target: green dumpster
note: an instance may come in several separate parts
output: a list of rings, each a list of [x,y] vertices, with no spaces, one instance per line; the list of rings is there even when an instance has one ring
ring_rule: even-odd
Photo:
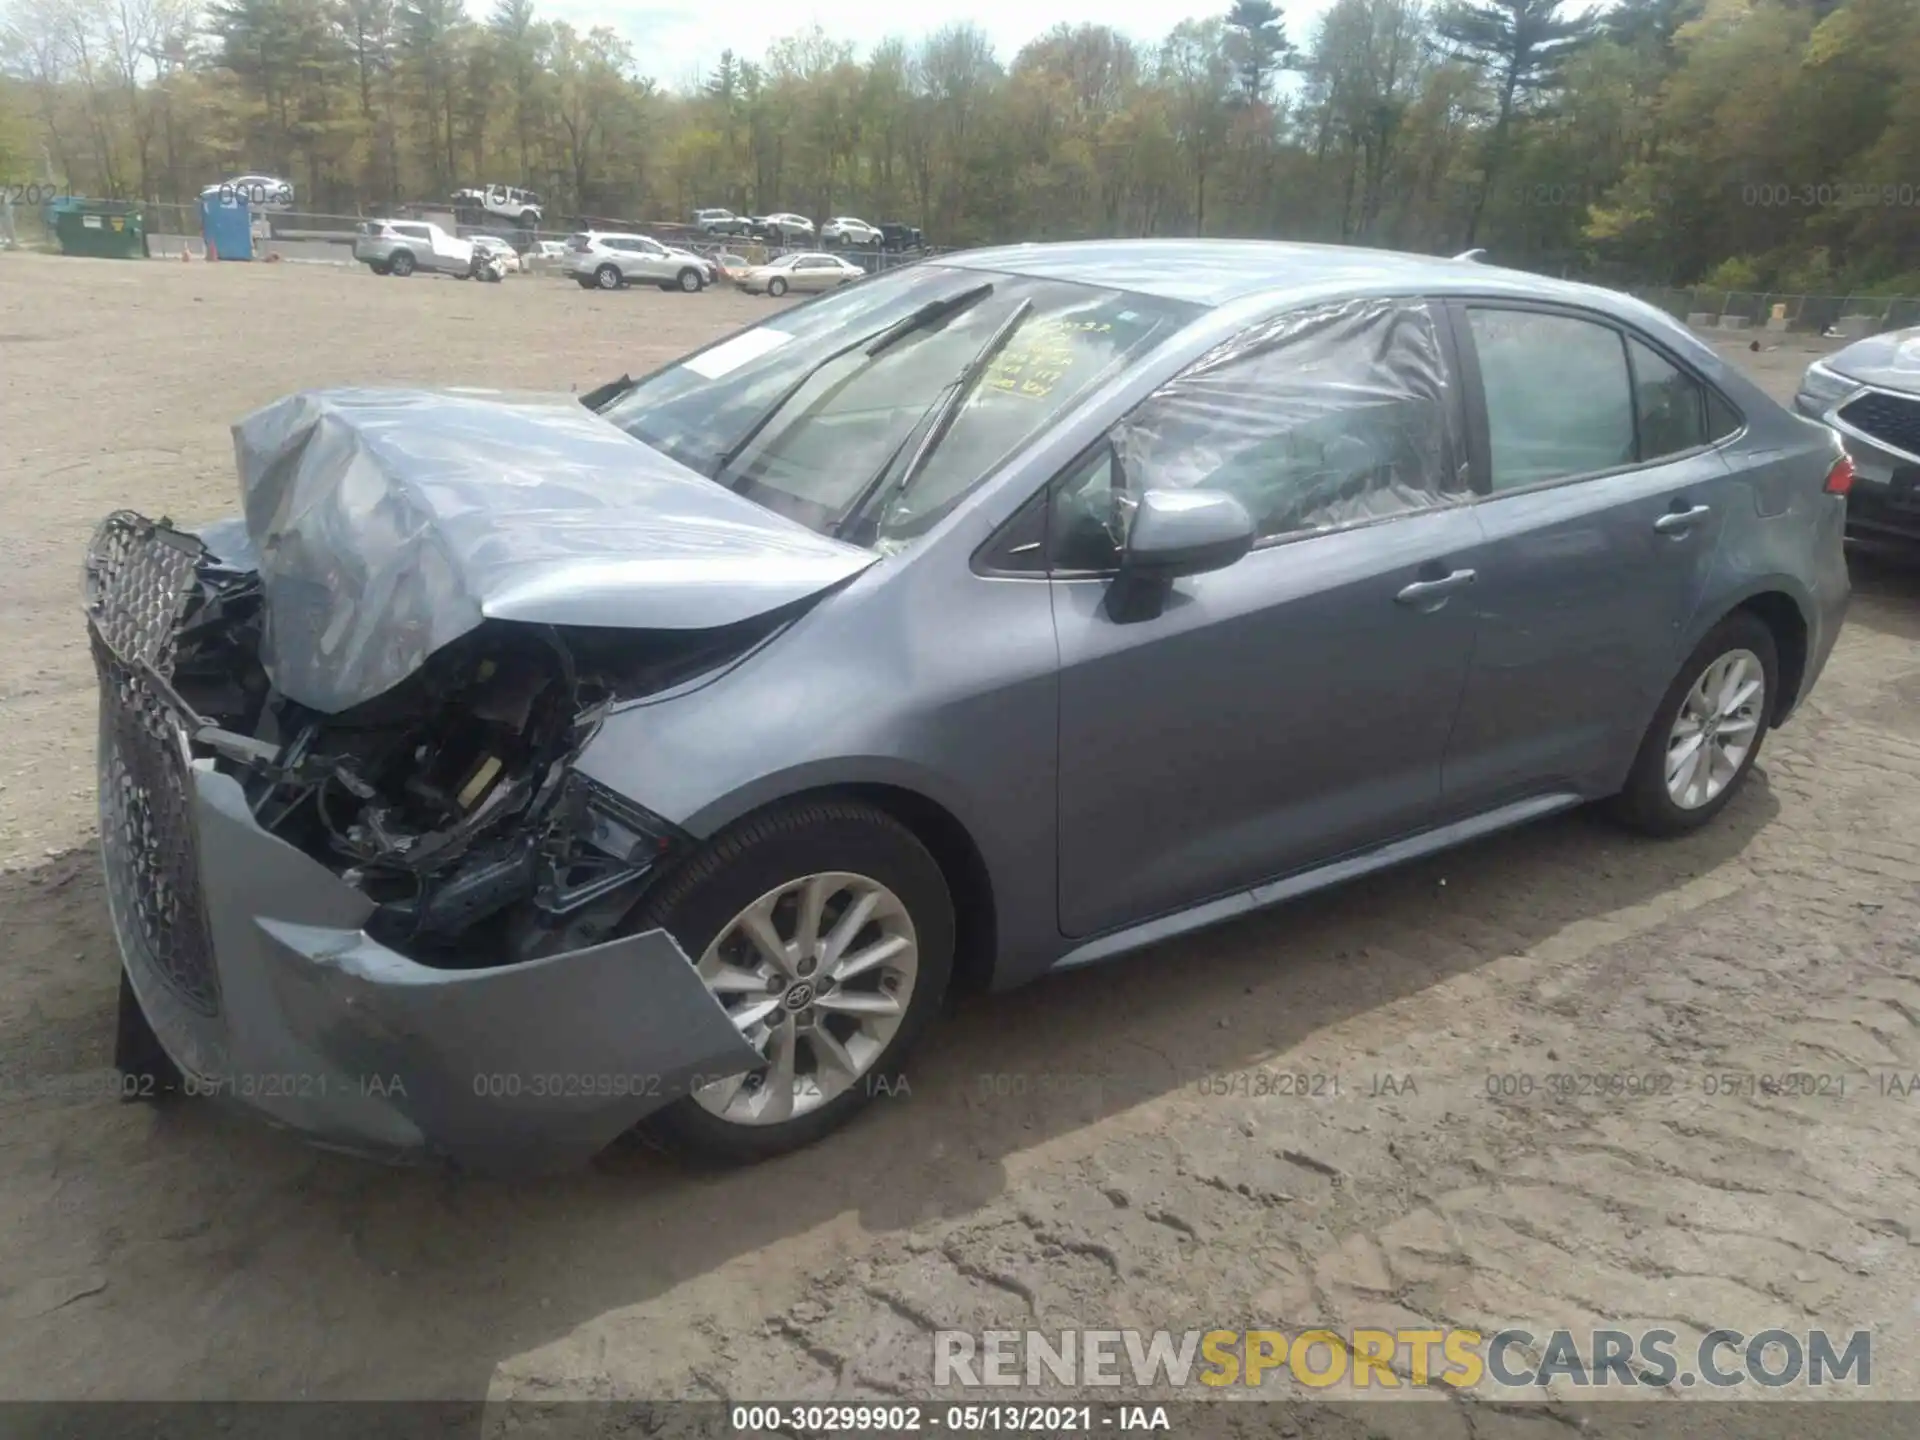
[[[55,234],[65,255],[101,258],[142,258],[146,253],[144,217],[137,203],[62,197],[53,215]]]

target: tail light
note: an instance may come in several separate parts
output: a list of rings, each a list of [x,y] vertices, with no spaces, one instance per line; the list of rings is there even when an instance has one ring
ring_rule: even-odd
[[[1856,472],[1854,464],[1850,457],[1844,454],[1834,462],[1829,471],[1824,484],[1825,493],[1844,497],[1849,494]]]

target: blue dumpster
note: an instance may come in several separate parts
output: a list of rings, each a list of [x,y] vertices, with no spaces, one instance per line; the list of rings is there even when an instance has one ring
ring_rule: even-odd
[[[203,236],[209,248],[209,253],[221,260],[249,260],[253,259],[251,211],[245,201],[231,194],[223,201],[218,191],[201,195],[200,202]]]

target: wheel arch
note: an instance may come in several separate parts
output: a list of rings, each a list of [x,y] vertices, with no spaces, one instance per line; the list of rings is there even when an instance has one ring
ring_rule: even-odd
[[[1770,715],[1770,727],[1777,728],[1791,715],[1803,694],[1812,642],[1812,601],[1797,583],[1783,575],[1760,580],[1708,611],[1702,611],[1707,623],[1698,624],[1687,638],[1682,654],[1690,653],[1706,635],[1737,611],[1752,613],[1766,625],[1775,642],[1779,684]]]
[[[955,924],[954,989],[964,993],[978,993],[991,988],[999,946],[999,924],[995,887],[984,851],[954,809],[919,788],[894,778],[864,777],[835,780],[786,788],[720,816],[709,812],[695,831],[704,839],[739,825],[772,808],[831,799],[855,800],[869,804],[903,825],[927,848],[942,872],[954,905]]]

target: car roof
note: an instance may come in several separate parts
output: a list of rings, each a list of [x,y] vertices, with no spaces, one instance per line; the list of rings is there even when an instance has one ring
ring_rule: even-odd
[[[1563,301],[1640,317],[1651,308],[1615,292],[1477,262],[1350,246],[1273,241],[1210,239],[1142,239],[1016,245],[981,249],[941,257],[942,264],[1093,284],[1215,307],[1256,295],[1300,301],[1373,293],[1477,293]]]

